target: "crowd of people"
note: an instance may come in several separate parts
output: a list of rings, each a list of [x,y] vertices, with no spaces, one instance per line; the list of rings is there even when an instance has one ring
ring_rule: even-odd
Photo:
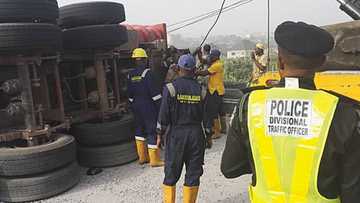
[[[357,202],[360,197],[360,147],[360,116],[357,102],[329,91],[317,90],[314,81],[315,71],[326,61],[326,54],[334,48],[334,38],[326,31],[316,26],[300,22],[286,22],[276,27],[275,38],[278,45],[278,55],[279,73],[282,79],[272,87],[256,87],[243,90],[244,95],[235,108],[231,120],[226,144],[221,163],[221,170],[226,178],[235,178],[245,174],[253,174],[253,181],[249,188],[250,201],[254,203],[313,202]],[[205,148],[212,148],[212,140],[220,135],[217,125],[225,92],[224,83],[224,66],[220,58],[221,52],[206,45],[193,53],[179,54],[175,47],[170,47],[171,57],[164,57],[164,65],[169,69],[162,92],[152,88],[152,73],[146,65],[147,57],[145,50],[139,48],[134,50],[133,56],[138,67],[128,75],[128,89],[129,99],[136,118],[136,143],[140,164],[150,163],[152,167],[164,166],[163,203],[175,203],[176,185],[181,175],[184,164],[186,170],[183,197],[185,203],[196,203],[203,169]],[[256,84],[259,78],[267,69],[268,64],[263,44],[257,44],[251,57],[254,63],[251,83]],[[165,144],[165,161],[160,160],[161,142]]]

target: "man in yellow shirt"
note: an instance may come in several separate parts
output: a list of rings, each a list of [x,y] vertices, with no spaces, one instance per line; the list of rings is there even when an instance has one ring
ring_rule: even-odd
[[[208,86],[207,93],[205,101],[205,105],[204,126],[207,138],[207,148],[212,148],[212,137],[213,133],[212,128],[214,120],[217,119],[220,113],[223,100],[223,97],[225,93],[224,82],[224,68],[223,64],[220,60],[221,53],[218,49],[214,49],[210,51],[210,56],[211,66],[207,70],[203,70],[196,72],[196,76],[209,76]]]

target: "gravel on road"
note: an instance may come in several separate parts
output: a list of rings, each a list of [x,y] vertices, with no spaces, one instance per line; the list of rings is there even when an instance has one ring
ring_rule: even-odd
[[[163,168],[152,168],[148,165],[140,166],[135,162],[124,166],[106,169],[101,173],[95,176],[86,176],[86,169],[82,168],[82,175],[80,183],[75,187],[69,191],[59,196],[47,200],[39,201],[39,203],[122,203],[158,203],[162,202],[162,194]],[[250,175],[235,179],[228,180],[221,174],[220,167],[221,158],[226,139],[224,135],[222,138],[214,141],[214,145],[212,149],[206,151],[204,170],[204,174],[201,179],[201,184],[197,203],[214,203],[218,202],[225,203],[249,203],[248,198],[247,189],[251,179]],[[185,170],[181,178],[177,185],[177,202],[182,202],[182,188]]]

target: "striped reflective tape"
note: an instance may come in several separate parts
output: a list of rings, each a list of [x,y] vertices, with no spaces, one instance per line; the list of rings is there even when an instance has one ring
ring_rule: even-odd
[[[151,149],[157,149],[158,148],[157,145],[152,145],[148,144],[148,148]]]
[[[147,140],[143,137],[135,136],[135,139],[140,141],[144,141]]]
[[[150,72],[150,69],[145,69],[142,74],[141,77],[144,78],[145,78],[145,77],[149,70]]]
[[[162,98],[162,97],[160,94],[151,98],[155,101],[156,101]]]

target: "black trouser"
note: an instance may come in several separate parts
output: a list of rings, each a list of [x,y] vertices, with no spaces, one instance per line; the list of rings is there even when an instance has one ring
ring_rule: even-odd
[[[203,132],[200,124],[197,126],[176,126],[171,128],[166,140],[165,159],[165,166],[164,170],[165,172],[164,185],[175,186],[181,175],[184,163],[186,167],[185,186],[191,187],[200,185],[200,178],[203,173],[204,154],[205,148],[205,142]]]
[[[223,96],[220,96],[216,90],[212,95],[208,90],[205,100],[204,119],[204,127],[207,133],[211,132],[211,130],[213,126],[214,119],[218,118],[221,112],[221,108],[223,101]]]

